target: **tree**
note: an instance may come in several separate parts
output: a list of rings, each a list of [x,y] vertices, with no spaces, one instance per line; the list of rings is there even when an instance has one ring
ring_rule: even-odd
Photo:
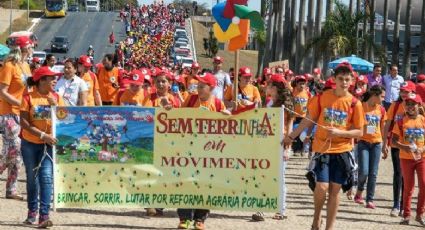
[[[215,57],[218,52],[219,47],[218,46],[218,41],[216,37],[214,36],[214,32],[211,30],[209,33],[209,44],[210,54],[213,58],[214,55]]]
[[[356,25],[363,20],[366,16],[361,12],[353,14],[350,14],[349,10],[347,6],[338,1],[335,1],[335,7],[334,11],[330,13],[327,17],[323,27],[322,32],[320,36],[316,37],[311,41],[307,47],[309,49],[315,47],[320,53],[329,53],[333,57],[346,56],[351,55],[356,53],[357,49],[357,42],[364,42],[368,43],[373,41],[368,40],[364,40],[364,41],[356,36]]]
[[[206,53],[204,53],[208,56],[212,56],[210,54],[209,39],[207,38],[203,38],[203,47]]]
[[[319,37],[321,33],[322,22],[321,17],[321,16],[323,12],[323,0],[317,0],[316,15],[315,20],[314,37]],[[318,67],[321,63],[321,54],[317,48],[314,48],[314,56],[313,67]]]
[[[367,17],[364,17],[363,20],[363,25],[362,36],[363,40],[364,40],[368,39],[367,22]],[[369,59],[368,56],[368,49],[367,44],[363,42],[362,45],[362,55],[364,59]],[[365,0],[364,3],[364,14],[368,16],[370,15],[369,0]]]
[[[425,71],[425,2],[422,3],[421,23],[421,34],[419,50],[418,61],[418,73],[424,73]]]
[[[411,27],[410,29],[411,23],[412,2],[412,0],[407,0],[406,13],[406,17],[404,43],[403,65],[403,73],[405,78],[408,79],[410,78],[411,66]]]
[[[284,10],[285,8],[284,3],[286,2],[282,1],[277,1],[277,5],[275,14],[277,14],[277,28],[276,32],[277,38],[276,47],[275,51],[274,60],[281,60],[283,57],[283,50],[284,36],[284,32],[282,29],[284,25]]]
[[[356,12],[358,15],[361,11],[361,0],[357,0],[356,3]],[[356,36],[359,37],[360,35],[360,28],[358,23],[356,26]],[[358,43],[357,44],[357,56],[360,56],[360,47]]]
[[[375,38],[375,10],[376,0],[369,0],[370,2],[370,12],[369,23],[370,29],[368,34],[370,38],[374,40]],[[372,43],[369,43],[368,46],[368,55],[369,61],[374,62],[374,48]]]
[[[297,2],[299,1],[295,0],[291,0],[291,17],[290,21],[291,25],[291,30],[286,32],[289,32],[291,41],[290,44],[290,56],[289,60],[290,68],[293,69],[294,69],[295,65],[294,64],[296,59],[295,59],[297,51],[296,48],[296,29],[297,31],[296,22],[296,16]]]
[[[383,14],[384,19],[383,19],[384,21],[382,33],[382,38],[381,42],[382,46],[382,50],[385,55],[385,62],[383,65],[383,72],[386,72],[387,66],[387,58],[386,58],[388,42],[388,18],[389,8],[389,4],[388,0],[385,0],[384,5],[384,16]]]
[[[260,75],[265,63],[265,55],[266,35],[266,31],[255,31],[254,37],[256,42],[259,45],[257,46],[259,51],[258,54],[258,61],[257,76],[259,76]],[[262,18],[266,18],[268,7],[267,9],[268,4],[266,4],[266,0],[261,0],[261,14]]]
[[[292,4],[292,0],[285,0],[286,4],[284,5],[286,6],[285,13],[285,17],[284,22],[285,20],[284,33],[284,44],[283,59],[288,59],[290,58],[291,48],[291,33],[290,35],[291,29],[291,14]]]
[[[306,41],[310,41],[313,38],[314,34],[314,8],[315,4],[314,4],[316,0],[308,0],[308,7],[307,24],[306,37]],[[305,64],[304,69],[306,72],[310,72],[312,71],[312,67],[313,59],[311,49],[307,54],[308,59],[306,63],[308,63],[308,65]]]
[[[399,34],[400,24],[401,5],[401,0],[397,0],[396,3],[396,18],[393,33],[393,40],[392,59],[392,64],[399,65],[399,55],[400,51],[399,42],[400,42],[399,38],[400,32]]]
[[[300,0],[299,16],[298,23],[298,29],[296,42],[296,46],[297,54],[295,57],[295,71],[299,73],[301,72],[299,71],[303,71],[304,63],[304,57],[305,59],[304,53],[305,43],[304,24],[304,20],[306,12],[304,11],[306,10],[305,3],[306,0]]]
[[[263,62],[265,66],[267,64],[272,60],[271,53],[273,49],[273,45],[272,47],[273,42],[274,26],[274,19],[275,15],[273,12],[273,8],[276,5],[272,4],[268,7],[268,16],[267,25],[266,40],[264,60]]]
[[[353,14],[354,13],[353,6],[353,0],[350,0],[349,3],[349,10],[350,14]]]

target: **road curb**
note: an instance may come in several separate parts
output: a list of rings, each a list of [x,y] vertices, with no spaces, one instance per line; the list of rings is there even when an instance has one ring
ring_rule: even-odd
[[[32,24],[28,30],[26,30],[32,32],[36,25],[40,22],[42,17],[44,16],[44,14],[42,15],[38,18],[36,18],[32,19]]]

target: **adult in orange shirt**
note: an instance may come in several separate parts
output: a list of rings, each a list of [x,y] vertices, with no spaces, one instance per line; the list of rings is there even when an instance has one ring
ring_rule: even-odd
[[[310,99],[311,95],[308,90],[307,87],[307,79],[304,75],[300,75],[295,77],[294,82],[294,87],[292,93],[294,100],[294,109],[296,116],[294,123],[294,126],[298,126],[302,119],[306,116],[307,112],[307,106],[308,102]],[[302,142],[298,136],[292,146],[293,151],[295,156],[297,154],[303,155],[304,154],[303,141]]]
[[[253,104],[257,104],[261,108],[261,97],[258,88],[251,84],[252,72],[249,67],[241,67],[239,70],[239,85],[237,98],[238,102],[238,107],[242,108]],[[234,90],[233,89],[234,86],[230,87],[227,87],[224,98],[224,101],[227,107],[235,108],[235,105],[233,101]]]
[[[391,135],[394,125],[404,116],[406,109],[405,100],[409,94],[415,92],[416,88],[414,83],[410,81],[407,81],[401,84],[400,91],[400,95],[399,99],[391,104],[388,110],[387,119],[385,123],[383,135],[384,139],[382,152],[384,153],[384,156],[388,155],[389,149],[387,148],[391,147],[391,158],[393,166],[393,207],[390,213],[390,216],[395,217],[399,216],[401,208],[403,205],[403,198],[401,195],[403,188],[403,182],[401,170],[400,165],[400,149],[399,149],[390,143],[388,143],[388,139],[391,140]]]
[[[360,139],[358,143],[358,157],[359,171],[357,192],[354,198],[355,203],[364,204],[362,194],[365,189],[366,180],[367,183],[366,208],[375,209],[374,198],[376,182],[381,154],[382,148],[384,123],[387,119],[385,109],[382,105],[385,95],[385,89],[379,85],[373,85],[365,94],[363,100],[364,117],[366,122],[364,130],[365,130],[364,134]],[[387,158],[385,154],[383,158]]]
[[[402,173],[404,181],[403,202],[403,220],[399,223],[403,225],[408,225],[410,221],[411,211],[411,202],[414,191],[415,183],[415,170],[418,178],[418,188],[419,188],[416,218],[420,225],[425,226],[425,220],[422,218],[425,210],[425,154],[425,119],[423,115],[419,114],[419,107],[422,107],[422,101],[419,95],[411,93],[405,100],[406,104],[406,113],[402,120],[398,121],[393,130],[394,135],[392,139],[394,146],[400,149],[400,161]]]
[[[106,54],[102,61],[103,66],[99,66],[98,73],[97,73],[99,84],[99,90],[101,97],[102,101],[102,105],[112,105],[115,98],[118,93],[119,87],[118,83],[119,71],[115,65],[117,64],[117,59],[116,55],[112,54]]]
[[[21,57],[20,49],[12,49],[5,61],[4,65],[0,69],[0,126],[3,145],[0,160],[0,173],[3,173],[7,168],[8,176],[6,186],[6,198],[13,199],[23,200],[23,197],[17,193],[17,180],[21,162],[20,143],[21,141],[19,135],[21,128],[19,124],[19,107],[21,103],[23,93],[25,89],[25,83],[20,71],[19,64]]]
[[[92,65],[90,57],[86,56],[87,55],[83,55],[79,57],[78,62],[78,71],[80,75],[80,76],[86,83],[88,87],[87,104],[87,106],[102,106],[102,102],[101,97],[99,91],[99,85],[98,80],[96,74],[90,71],[90,69]]]
[[[56,77],[57,73],[50,70],[46,65],[38,69],[34,72],[33,79],[36,85],[36,89],[23,96],[20,108],[20,115],[22,130],[22,141],[21,146],[22,154],[26,171],[27,189],[27,200],[28,214],[27,218],[23,223],[31,225],[36,223],[37,212],[39,214],[39,227],[44,229],[53,225],[49,217],[49,213],[52,193],[53,189],[53,170],[52,147],[57,141],[52,134],[51,106],[63,106],[64,102],[60,96],[53,91],[56,83]]]
[[[312,229],[319,229],[321,221],[321,211],[326,200],[326,195],[328,191],[329,193],[327,204],[327,214],[326,229],[333,229],[339,204],[339,192],[342,186],[349,190],[352,186],[352,183],[347,184],[352,176],[351,172],[347,172],[347,168],[351,167],[347,161],[353,160],[351,153],[353,149],[353,139],[361,137],[363,133],[364,120],[363,115],[363,109],[361,103],[349,93],[349,87],[354,79],[351,65],[347,64],[343,64],[338,66],[335,70],[335,78],[336,88],[325,91],[322,95],[314,97],[308,105],[309,112],[296,129],[284,139],[284,144],[291,144],[298,135],[304,130],[311,127],[314,123],[318,124],[312,147],[316,155],[313,159],[317,162],[312,170],[316,177],[314,192],[314,206],[315,208]]]
[[[129,86],[121,95],[117,96],[117,100],[118,99],[114,105],[127,106],[141,106],[143,105],[144,97],[142,86],[144,82],[144,76],[142,72],[138,70],[134,70],[129,74],[130,78],[126,84],[130,85]]]
[[[156,107],[173,108],[171,107],[177,108],[179,105],[172,94],[170,92],[169,94],[170,86],[170,80],[166,73],[164,71],[160,71],[157,75],[154,80],[156,91],[157,92],[152,93],[147,97],[145,97],[143,102],[143,106],[148,107]]]
[[[417,76],[416,93],[419,94],[423,102],[424,100],[425,102],[425,74],[420,74]]]

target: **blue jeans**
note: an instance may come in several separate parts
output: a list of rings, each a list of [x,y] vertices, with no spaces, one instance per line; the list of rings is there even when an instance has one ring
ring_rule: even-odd
[[[40,215],[48,215],[50,207],[51,199],[53,188],[53,163],[50,158],[46,156],[41,163],[41,166],[38,171],[38,175],[36,175],[37,171],[33,170],[40,164],[44,153],[44,144],[34,144],[22,139],[21,144],[21,150],[26,171],[26,176],[27,182],[26,186],[27,190],[27,201],[28,211],[33,212],[37,212],[38,208],[39,198],[40,196],[40,209],[39,211]],[[52,147],[47,144],[47,151],[49,156],[52,157]]]
[[[364,191],[365,187],[366,179],[367,181],[367,187],[366,202],[372,202],[374,197],[377,177],[380,159],[381,157],[382,143],[371,143],[363,141],[358,141],[358,163],[359,167],[358,188],[359,191]]]

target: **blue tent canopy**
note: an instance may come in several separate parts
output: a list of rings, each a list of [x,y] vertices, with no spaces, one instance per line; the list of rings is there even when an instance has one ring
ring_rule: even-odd
[[[366,60],[363,59],[356,56],[357,55],[351,55],[353,56],[345,57],[341,58],[333,61],[328,64],[328,68],[333,69],[335,69],[340,63],[345,62],[349,62],[352,66],[355,71],[360,72],[371,72],[373,71],[373,67],[374,65]]]
[[[10,50],[7,46],[0,44],[0,60],[2,60],[9,54]]]

